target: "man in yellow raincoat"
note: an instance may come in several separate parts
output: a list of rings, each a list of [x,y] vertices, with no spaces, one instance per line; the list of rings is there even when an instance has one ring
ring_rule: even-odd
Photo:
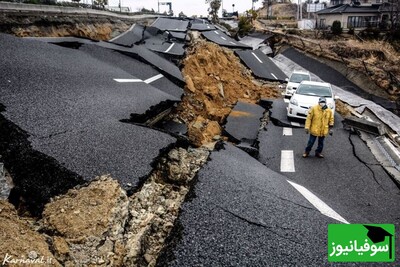
[[[332,128],[334,124],[334,117],[333,112],[326,104],[326,100],[324,97],[320,97],[317,105],[313,106],[309,111],[307,117],[305,125],[305,130],[308,135],[310,133],[308,142],[303,155],[304,158],[308,157],[313,146],[318,137],[318,144],[317,148],[315,152],[315,156],[319,158],[323,158],[325,157],[321,154],[323,149],[325,137],[329,134],[332,135]]]

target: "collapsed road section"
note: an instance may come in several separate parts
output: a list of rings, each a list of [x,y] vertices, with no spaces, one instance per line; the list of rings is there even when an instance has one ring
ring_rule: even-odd
[[[144,27],[142,33],[148,36],[131,47],[79,38],[44,38],[37,40],[17,38],[1,34],[2,50],[1,68],[5,78],[1,80],[2,132],[1,152],[6,167],[15,183],[11,198],[17,209],[5,201],[0,204],[0,221],[6,231],[0,249],[15,258],[21,256],[34,260],[44,256],[63,266],[81,265],[146,266],[155,264],[159,253],[175,222],[182,202],[189,191],[197,173],[206,162],[215,142],[224,139],[222,129],[235,106],[248,105],[254,107],[260,98],[272,98],[280,96],[274,87],[255,80],[231,50],[199,39],[191,45],[189,57],[183,61],[184,80],[178,67],[167,58],[150,51],[144,42],[153,42],[153,47],[161,42],[157,39],[177,36],[177,32],[166,35],[158,31],[145,33]],[[186,125],[189,143],[181,144],[173,134],[153,128],[168,121],[169,126]],[[36,218],[21,219],[17,214],[25,211]],[[132,124],[121,123],[129,114],[133,114],[129,120]],[[181,103],[182,90],[180,86],[185,79],[186,85]],[[257,133],[260,123],[258,114],[255,119]],[[36,247],[26,254],[31,242]],[[22,233],[30,238],[21,238]],[[142,62],[152,64],[152,68]]]

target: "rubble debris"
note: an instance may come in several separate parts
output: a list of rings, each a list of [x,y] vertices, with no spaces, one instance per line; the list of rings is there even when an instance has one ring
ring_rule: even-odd
[[[0,200],[0,224],[1,228],[0,239],[0,251],[2,252],[0,262],[6,266],[24,266],[28,265],[37,266],[45,264],[53,266],[62,266],[56,259],[52,253],[46,241],[46,237],[33,230],[31,225],[31,221],[27,219],[19,217],[15,208],[15,207],[5,200]]]
[[[212,141],[215,136],[221,136],[221,127],[216,127],[224,124],[227,116],[231,111],[237,101],[239,100],[250,103],[257,103],[260,98],[277,98],[281,96],[276,88],[267,84],[254,83],[250,71],[245,68],[231,50],[203,40],[198,40],[191,46],[188,55],[183,62],[183,73],[186,81],[185,94],[180,104],[178,105],[176,114],[172,115],[176,120],[185,122],[188,126],[189,139],[198,147]]]

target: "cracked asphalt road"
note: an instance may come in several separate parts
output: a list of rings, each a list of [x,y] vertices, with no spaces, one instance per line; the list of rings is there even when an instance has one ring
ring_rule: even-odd
[[[2,74],[0,81],[0,102],[4,107],[3,116],[27,133],[27,137],[33,149],[53,158],[61,165],[57,168],[64,167],[88,181],[101,174],[110,174],[124,186],[138,186],[141,178],[149,174],[152,169],[151,163],[159,155],[160,150],[176,142],[176,139],[167,134],[150,129],[120,122],[132,113],[143,113],[152,106],[166,100],[176,100],[176,97],[143,82],[137,83],[119,83],[113,80],[117,78],[136,79],[135,73],[151,78],[155,71],[151,68],[142,68],[134,73],[126,60],[115,64],[114,53],[105,53],[100,57],[99,52],[102,48],[87,47],[82,51],[58,46],[39,41],[16,38],[8,35],[0,34],[1,51],[0,58],[0,70]],[[16,185],[21,187],[20,192],[34,196],[44,194],[54,187],[51,181],[52,172],[37,166],[37,175],[31,178],[38,180],[36,188],[24,188],[24,181],[30,177],[21,177],[16,180]],[[25,163],[20,161],[21,170]],[[170,90],[176,92],[176,86]],[[15,172],[11,176],[19,176]],[[136,62],[131,59],[131,65]]]
[[[327,225],[336,221],[323,215],[301,196],[286,180],[284,176],[269,169],[241,150],[225,143],[225,148],[212,153],[211,159],[203,169],[199,172],[192,198],[183,204],[177,227],[157,266],[295,266],[317,266],[326,265],[327,261],[326,255]]]

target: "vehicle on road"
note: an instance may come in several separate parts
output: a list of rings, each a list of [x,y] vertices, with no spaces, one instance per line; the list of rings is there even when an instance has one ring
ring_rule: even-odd
[[[309,72],[305,71],[298,71],[294,70],[289,79],[286,79],[288,83],[287,82],[285,93],[285,97],[290,98],[296,90],[301,82],[304,81],[311,81],[311,77]]]
[[[331,84],[329,83],[310,81],[302,81],[297,89],[293,94],[291,98],[288,106],[287,113],[288,118],[293,118],[306,119],[309,109],[313,106],[317,104],[320,97],[325,97],[327,106],[332,109],[334,115],[335,109],[335,99],[338,98],[334,96]]]

